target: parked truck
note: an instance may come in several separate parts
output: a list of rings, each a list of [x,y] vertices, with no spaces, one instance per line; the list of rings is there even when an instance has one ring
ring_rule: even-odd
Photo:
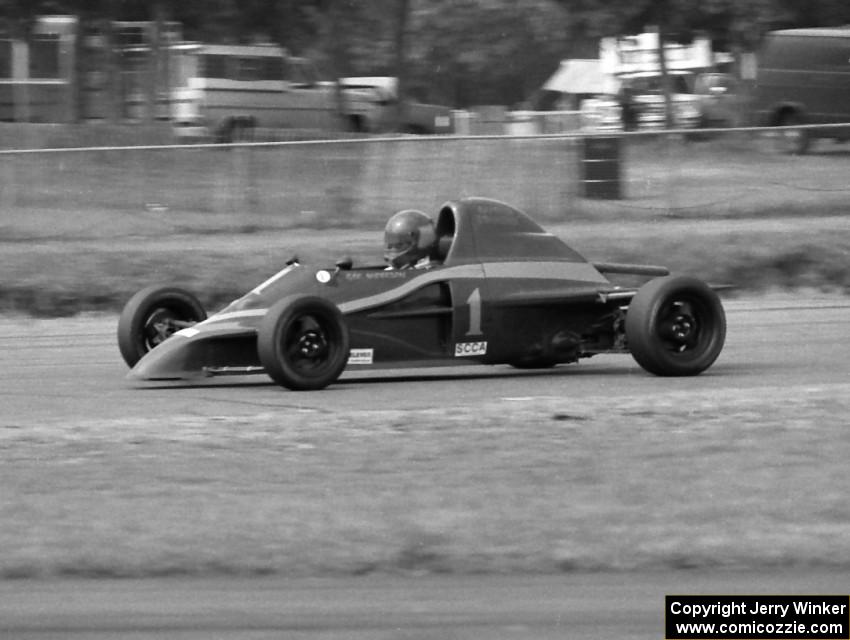
[[[399,111],[398,79],[391,76],[344,77],[340,81],[346,96],[346,108],[349,113],[356,114],[366,131],[380,131],[399,130],[404,133],[423,134],[437,134],[452,133],[453,127],[450,107],[429,102],[424,99],[423,92],[414,87],[403,99],[403,108]],[[400,111],[402,119],[401,123],[396,122]]]
[[[171,54],[172,74],[172,116],[178,135],[194,137],[214,136],[218,141],[229,141],[251,137],[257,129],[299,129],[329,131],[383,132],[396,129],[397,81],[392,77],[347,77],[338,81],[324,79],[313,62],[308,59],[288,55],[286,50],[276,45],[233,45],[183,44],[174,48]],[[401,130],[410,133],[445,133],[451,130],[450,108],[406,99]]]

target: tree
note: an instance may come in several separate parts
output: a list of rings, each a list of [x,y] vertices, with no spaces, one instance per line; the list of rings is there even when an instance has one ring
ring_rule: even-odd
[[[676,39],[685,40],[697,33],[707,33],[714,41],[733,48],[738,47],[754,50],[766,31],[778,27],[805,23],[806,15],[822,15],[824,20],[835,19],[850,20],[850,11],[845,0],[557,0],[574,19],[574,25],[586,35],[593,37],[624,35],[638,33],[659,22],[658,9],[663,9],[666,32]]]
[[[433,99],[460,107],[476,104],[510,104],[524,99],[550,75],[568,49],[566,12],[555,2],[551,0],[459,0],[448,5],[438,0],[419,0],[414,2],[411,16],[410,71],[415,81],[430,88]]]
[[[814,1],[808,0],[779,0],[779,5],[785,10],[786,18],[782,26],[786,27],[801,26],[812,27],[845,25],[850,24],[850,4],[845,0],[818,0]]]

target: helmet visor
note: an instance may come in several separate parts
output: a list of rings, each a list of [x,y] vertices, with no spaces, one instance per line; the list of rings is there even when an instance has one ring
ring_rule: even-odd
[[[414,245],[413,239],[408,235],[401,237],[397,236],[391,237],[388,235],[385,246],[385,256],[394,258],[399,256],[411,249]]]

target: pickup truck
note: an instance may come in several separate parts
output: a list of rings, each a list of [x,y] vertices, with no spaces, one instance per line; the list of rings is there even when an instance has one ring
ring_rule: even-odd
[[[398,105],[397,84],[396,77],[380,76],[348,77],[340,79],[344,94],[344,110],[355,130],[374,132],[391,131],[394,127]],[[429,103],[416,97],[416,91],[412,91],[404,101],[402,132],[417,134],[444,134],[453,132],[451,111],[449,107]]]

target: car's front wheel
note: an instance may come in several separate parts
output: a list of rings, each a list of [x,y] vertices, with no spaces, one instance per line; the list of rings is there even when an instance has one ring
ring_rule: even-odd
[[[269,376],[279,384],[292,390],[316,390],[325,388],[340,376],[347,363],[349,352],[349,333],[342,314],[334,304],[318,296],[294,295],[280,300],[267,311],[258,333],[258,353],[260,361]]]
[[[119,318],[117,334],[119,349],[124,360],[131,368],[149,351],[183,328],[187,328],[206,319],[207,314],[202,305],[194,295],[178,287],[153,285],[139,291],[126,303]]]
[[[718,295],[702,281],[688,276],[667,276],[649,281],[639,289],[628,307],[625,323],[625,329],[628,347],[633,357],[645,370],[660,376],[689,376],[699,374],[712,365],[719,355],[725,342],[726,326],[725,313]]]

